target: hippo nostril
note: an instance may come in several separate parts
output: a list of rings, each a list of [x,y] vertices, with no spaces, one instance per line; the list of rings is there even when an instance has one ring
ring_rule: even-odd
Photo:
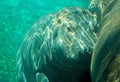
[[[57,21],[58,24],[61,24],[62,22],[61,18],[60,20],[59,18]]]

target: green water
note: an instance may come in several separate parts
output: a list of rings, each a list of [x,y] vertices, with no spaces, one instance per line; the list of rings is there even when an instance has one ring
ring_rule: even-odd
[[[79,6],[81,6],[83,8],[87,8],[88,6],[89,1],[87,0],[0,0],[0,82],[15,82],[19,81],[17,79],[16,59],[17,55],[16,54],[19,47],[23,39],[25,34],[28,30],[33,24],[36,20],[37,20],[42,16],[46,14],[55,12],[59,10],[64,7]]]

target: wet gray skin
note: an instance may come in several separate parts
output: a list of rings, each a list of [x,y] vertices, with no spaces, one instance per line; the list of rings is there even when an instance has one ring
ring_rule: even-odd
[[[93,51],[92,59],[91,64],[91,70],[92,82],[120,82],[120,16],[120,0],[92,0],[89,8],[91,12],[97,14],[97,16],[100,16],[100,20],[99,18],[100,23],[100,25],[99,23],[101,29],[99,35],[98,34],[98,39],[96,43],[95,48]],[[99,15],[98,13],[99,11]]]
[[[18,52],[18,61],[17,65],[18,69],[19,79],[20,82],[90,82],[90,65],[92,52],[97,38],[97,34],[98,28],[96,27],[97,25],[96,15],[91,13],[87,10],[82,9],[78,7],[73,7],[75,8],[70,7],[72,8],[66,8],[56,13],[41,17],[33,26],[26,35],[22,44]]]

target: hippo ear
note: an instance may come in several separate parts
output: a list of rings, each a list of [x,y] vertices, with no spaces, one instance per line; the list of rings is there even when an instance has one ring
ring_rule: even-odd
[[[45,74],[41,73],[37,73],[36,76],[36,81],[39,82],[49,82],[49,81],[46,76]]]

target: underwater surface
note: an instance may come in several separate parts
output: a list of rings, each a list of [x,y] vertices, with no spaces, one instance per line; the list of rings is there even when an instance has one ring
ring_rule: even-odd
[[[42,16],[47,14],[56,12],[61,9],[65,7],[70,7],[79,6],[83,8],[88,8],[89,1],[87,0],[0,0],[0,82],[17,82],[18,80],[17,71],[16,67],[17,57],[16,52],[17,54],[18,49],[21,44],[24,37],[24,36],[30,27]]]

